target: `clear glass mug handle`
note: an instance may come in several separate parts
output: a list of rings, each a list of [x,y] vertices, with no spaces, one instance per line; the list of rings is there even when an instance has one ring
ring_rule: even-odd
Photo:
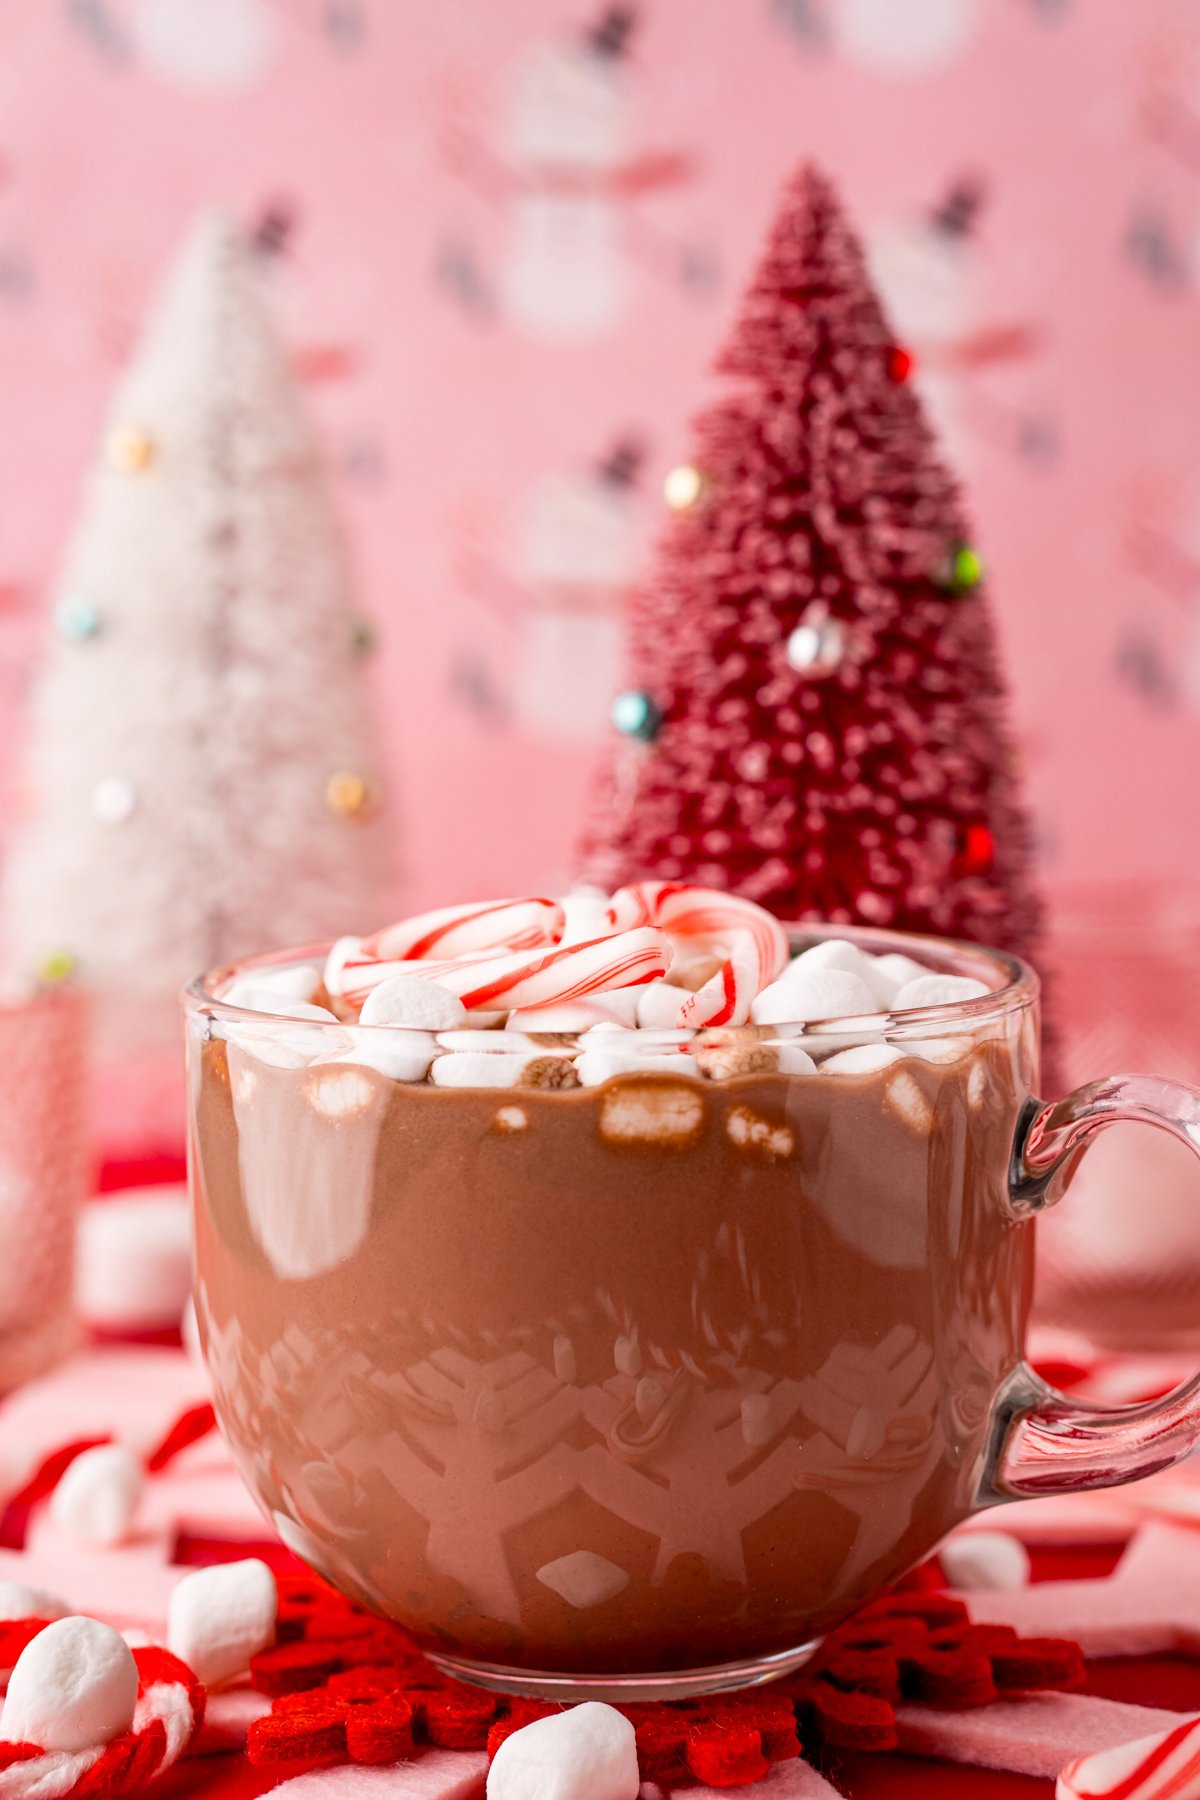
[[[1101,1408],[1080,1404],[1042,1382],[1029,1369],[1020,1369],[1000,1399],[993,1465],[985,1479],[982,1503],[1084,1491],[1140,1479],[1181,1461],[1200,1443],[1200,1373],[1160,1399],[1138,1405]],[[1115,1123],[1139,1122],[1164,1129],[1200,1153],[1200,1090],[1158,1077],[1118,1075],[1094,1082],[1053,1104],[1030,1101],[1017,1127],[1009,1176],[1010,1206],[1024,1220],[1058,1200],[1084,1150],[1100,1131]]]

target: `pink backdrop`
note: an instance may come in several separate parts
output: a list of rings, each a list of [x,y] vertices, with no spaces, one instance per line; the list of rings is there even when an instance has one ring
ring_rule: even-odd
[[[645,553],[663,470],[687,450],[685,427],[783,176],[801,155],[817,155],[844,185],[973,505],[1012,670],[1049,874],[1200,876],[1200,460],[1200,8],[1161,0],[750,0],[736,6],[668,0],[606,12],[595,0],[452,0],[6,0],[0,11],[0,647],[7,759],[60,549],[111,382],[157,275],[197,206],[222,201],[259,237],[264,268],[322,421],[381,644],[376,671],[415,902],[561,880],[588,761],[617,671],[619,591]]]

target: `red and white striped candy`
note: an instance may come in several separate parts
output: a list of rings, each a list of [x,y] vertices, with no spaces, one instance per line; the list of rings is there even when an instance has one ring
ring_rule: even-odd
[[[639,985],[662,976],[671,963],[670,948],[664,932],[650,928],[643,928],[537,954],[519,953],[487,958],[468,959],[458,964],[439,965],[434,976],[440,986],[457,995],[468,1010],[509,1009],[568,1001],[605,990]],[[428,965],[409,965],[409,972],[425,974]]]
[[[1056,1800],[1200,1800],[1200,1719],[1187,1721],[1165,1732],[1110,1749],[1078,1757],[1061,1770],[1056,1787]]]
[[[492,949],[525,950],[560,942],[565,926],[564,908],[558,901],[541,898],[522,898],[436,909],[401,920],[370,935],[363,942],[363,952],[382,960],[395,959],[457,958],[465,954]]]
[[[332,958],[326,968],[325,982],[330,994],[345,1000],[350,1007],[361,1008],[368,995],[384,982],[398,975],[413,975],[428,979],[438,978],[447,971],[461,969],[470,962],[493,961],[486,951],[454,959],[413,961],[397,959],[379,960],[360,950],[344,953],[335,967]]]
[[[748,1022],[752,1002],[760,990],[756,964],[751,955],[744,951],[736,951],[700,989],[684,996],[675,1024],[682,1029],[726,1024],[736,1026]]]
[[[760,987],[768,985],[781,973],[789,958],[788,938],[778,920],[759,905],[745,898],[688,884],[643,881],[618,890],[610,903],[609,916],[615,927],[624,930],[643,923],[664,929],[671,936],[690,942],[701,941],[729,953],[748,945],[751,952],[754,978]]]

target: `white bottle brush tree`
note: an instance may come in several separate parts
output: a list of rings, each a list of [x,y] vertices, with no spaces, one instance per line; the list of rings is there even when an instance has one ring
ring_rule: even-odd
[[[100,1067],[126,1074],[122,1105],[153,1110],[154,1066],[178,1115],[178,987],[194,973],[240,953],[317,939],[379,922],[393,900],[391,842],[366,715],[364,649],[368,646],[317,446],[284,347],[257,288],[252,258],[228,222],[205,215],[194,228],[119,389],[54,603],[54,639],[33,704],[23,804],[4,873],[3,920],[6,954],[13,968],[46,978],[75,973],[94,994]],[[118,1136],[139,1131],[133,1118],[105,1122]]]

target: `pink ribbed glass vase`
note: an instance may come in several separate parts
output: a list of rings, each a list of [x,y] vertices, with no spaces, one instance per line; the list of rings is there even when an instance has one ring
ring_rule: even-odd
[[[6,1392],[60,1360],[76,1343],[73,1297],[76,1219],[88,1182],[85,1000],[78,990],[66,984],[16,1002],[0,1002],[0,1324],[0,1392]]]
[[[1079,1166],[1065,1202],[1038,1221],[1037,1311],[1041,1322],[1080,1331],[1098,1343],[1124,1349],[1154,1351],[1200,1343],[1200,1191],[1193,1159],[1183,1145],[1152,1129],[1119,1124],[1104,1134]],[[1074,1087],[1117,1067],[1133,1072],[1162,1069],[1200,1088],[1200,889],[1132,882],[1063,890],[1056,896],[1048,967],[1060,1042],[1057,1048],[1064,1086]]]

